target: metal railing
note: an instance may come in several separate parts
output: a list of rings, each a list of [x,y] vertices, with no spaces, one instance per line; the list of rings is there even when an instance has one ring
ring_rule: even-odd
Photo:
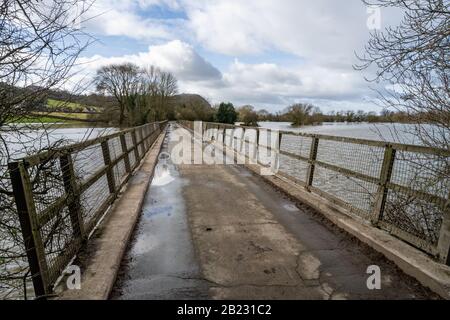
[[[256,160],[259,164],[264,165],[260,160],[268,153],[275,152],[279,160],[278,175],[304,187],[307,191],[315,193],[345,208],[352,214],[390,233],[435,257],[440,262],[450,265],[450,200],[450,151],[420,146],[324,135],[310,134],[203,122],[203,136],[221,142],[249,158],[256,156]],[[192,130],[194,126],[192,122],[180,121],[182,125]],[[270,141],[271,132],[277,132],[275,144]],[[251,146],[256,147],[256,152],[249,151]]]
[[[120,191],[131,176],[166,125],[166,122],[157,122],[121,131],[84,142],[70,145],[20,159],[8,165],[11,182],[29,267],[36,297],[52,294],[53,286],[73,257],[87,240],[103,215],[118,196]]]

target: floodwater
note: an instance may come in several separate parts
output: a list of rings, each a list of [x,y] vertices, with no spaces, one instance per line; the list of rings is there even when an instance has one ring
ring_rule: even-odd
[[[409,124],[389,123],[324,123],[320,125],[316,125],[299,127],[294,127],[288,122],[259,122],[260,127],[283,131],[303,132],[305,133],[329,135],[373,140],[387,141],[414,144],[420,144],[420,142],[414,134],[414,126]]]
[[[293,127],[287,122],[260,122],[259,125],[263,128],[268,128],[278,130],[310,133],[376,140],[399,142],[413,144],[420,144],[416,137],[412,134],[414,126],[406,124],[380,123],[375,124],[363,123],[325,123],[321,125],[309,126],[300,127],[300,128]],[[30,149],[36,150],[43,149],[49,145],[56,142],[63,144],[69,144],[96,138],[98,136],[110,134],[118,130],[117,128],[95,127],[77,127],[55,126],[44,130],[41,129],[33,130],[28,127],[21,132],[20,136],[16,134],[6,134],[2,131],[2,137],[8,143],[8,147],[16,157],[23,156],[24,145]]]
[[[20,133],[8,132],[6,127],[2,133],[2,139],[7,142],[8,150],[13,157],[14,158],[18,158],[30,153],[45,149],[49,146],[56,144],[61,145],[66,145],[89,140],[94,139],[100,136],[110,134],[118,130],[117,128],[89,127],[77,127],[71,128],[59,126],[46,129],[39,127],[35,130],[30,127],[20,130]],[[1,145],[0,148],[4,148]]]

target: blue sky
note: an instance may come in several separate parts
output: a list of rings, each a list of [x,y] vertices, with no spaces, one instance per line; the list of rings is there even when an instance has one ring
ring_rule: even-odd
[[[338,1],[334,0],[245,0],[97,0],[88,13],[89,20],[82,26],[98,40],[85,51],[81,59],[86,77],[91,77],[99,66],[111,63],[132,62],[145,67],[153,65],[174,73],[178,79],[180,92],[201,94],[212,103],[230,101],[237,105],[251,104],[257,108],[278,111],[295,102],[312,102],[324,111],[348,109],[378,110],[372,102],[376,98],[361,74],[353,69],[353,64],[357,63],[354,52],[362,52],[370,31],[367,22],[379,22],[379,27],[397,23],[402,14],[392,11],[379,11],[379,15],[375,15],[359,0]],[[369,76],[373,69],[364,74]]]

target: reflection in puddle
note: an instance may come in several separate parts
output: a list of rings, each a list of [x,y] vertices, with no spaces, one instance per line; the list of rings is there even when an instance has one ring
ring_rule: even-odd
[[[152,185],[157,186],[164,186],[174,181],[175,179],[171,174],[171,173],[167,164],[163,164],[159,163],[156,167],[155,170],[154,179],[153,177]]]
[[[168,163],[170,156],[167,152],[161,152],[161,153],[158,158],[159,159],[158,163],[155,168],[155,171],[152,183],[152,185],[157,186],[164,186],[174,181],[176,179],[172,176]]]
[[[292,204],[286,204],[282,206],[285,208],[283,209],[287,209],[285,210],[292,212],[296,212],[300,210],[297,208],[298,207]]]
[[[146,217],[148,217],[160,214],[167,214],[167,216],[170,216],[173,208],[173,206],[169,205],[165,206],[154,206],[148,209],[144,209],[143,212]]]

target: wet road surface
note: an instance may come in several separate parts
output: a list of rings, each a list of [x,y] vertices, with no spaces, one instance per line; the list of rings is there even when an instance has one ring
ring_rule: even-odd
[[[143,208],[142,215],[137,225],[130,248],[123,262],[122,268],[112,295],[112,299],[200,299],[207,298],[208,287],[206,282],[201,279],[200,271],[191,239],[182,192],[187,182],[179,174],[177,169],[167,156],[168,142],[170,135],[170,127],[155,170],[154,178],[147,194]]]
[[[125,260],[123,271],[119,278],[113,298],[128,299],[197,299],[201,298],[224,299],[421,299],[433,297],[431,293],[375,252],[326,224],[308,207],[298,206],[241,166],[233,165],[183,165],[175,166],[163,156],[148,194],[140,222],[136,231],[135,239]],[[369,290],[367,286],[367,267],[375,264],[381,268],[381,290]]]

